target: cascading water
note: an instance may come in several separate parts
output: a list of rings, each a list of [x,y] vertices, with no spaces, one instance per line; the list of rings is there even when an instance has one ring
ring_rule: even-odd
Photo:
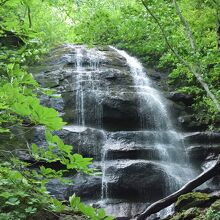
[[[82,61],[83,55],[81,49],[82,48],[77,48],[76,51],[76,70],[78,74],[77,73],[76,88],[76,104],[77,124],[80,125],[85,126],[85,117],[84,112],[85,114],[84,105],[84,98],[83,83],[82,85],[83,79],[83,72]]]
[[[72,73],[72,86],[75,90],[75,102],[76,124],[82,127],[91,126],[99,132],[104,138],[101,148],[93,150],[102,152],[100,158],[94,158],[102,171],[100,199],[92,202],[106,209],[107,213],[115,216],[122,217],[133,216],[140,212],[146,203],[150,203],[176,190],[191,178],[192,171],[186,162],[186,155],[184,147],[182,135],[175,130],[168,112],[166,101],[157,89],[155,89],[151,81],[147,76],[141,63],[135,58],[130,56],[125,52],[112,47],[107,49],[108,53],[94,49],[89,49],[84,46],[74,46],[74,57],[75,69]],[[124,108],[124,105],[129,105],[135,112],[135,126],[126,127],[128,122],[121,126],[115,118],[119,119],[129,110]],[[106,126],[110,131],[100,130]],[[92,136],[93,140],[98,137]],[[84,136],[78,138],[83,140]],[[109,128],[106,122],[110,123]],[[98,155],[97,151],[93,155]],[[137,113],[140,118],[136,117]],[[110,64],[114,61],[114,65]]]
[[[190,168],[186,162],[186,154],[184,151],[184,147],[182,139],[181,133],[176,132],[173,126],[169,115],[167,109],[165,102],[158,91],[152,87],[152,83],[146,75],[142,66],[139,61],[135,58],[130,56],[125,52],[112,47],[110,48],[114,50],[123,57],[125,58],[130,69],[131,77],[132,75],[135,90],[138,95],[139,101],[139,115],[141,119],[141,127],[145,134],[153,136],[153,143],[150,143],[159,154],[159,163],[161,164],[168,175],[163,178],[166,178],[165,194],[168,194],[178,189],[179,187],[192,178],[192,172]],[[117,149],[117,144],[112,142],[111,137],[105,145],[103,150],[102,167],[103,172],[102,183],[102,199],[108,199],[108,184],[106,178],[107,173],[106,169],[107,165],[106,157],[108,150],[114,145]]]
[[[100,81],[96,79],[96,74],[99,73],[99,67],[100,61],[104,59],[103,53],[94,49],[88,49],[85,47],[81,46],[75,49],[76,55],[75,54],[76,66],[76,82],[74,82],[76,89],[76,117],[78,125],[85,126],[88,109],[85,107],[87,102],[93,102],[94,110],[94,121],[96,121],[96,126],[101,127],[102,110],[102,106],[100,98]]]
[[[144,210],[151,204],[171,193],[192,178],[196,177],[198,173],[187,164],[195,162],[197,166],[204,161],[204,157],[211,155],[208,159],[215,159],[212,155],[216,150],[220,140],[219,134],[202,132],[190,132],[186,129],[192,129],[192,125],[187,126],[174,118],[185,116],[184,105],[171,101],[175,97],[165,98],[155,85],[153,80],[150,80],[140,62],[123,51],[107,47],[98,47],[91,49],[83,45],[77,45],[65,44],[51,51],[42,66],[37,67],[35,78],[45,87],[55,88],[58,93],[62,95],[60,99],[42,97],[42,104],[56,108],[67,124],[62,130],[56,132],[67,144],[73,146],[73,153],[79,153],[84,157],[92,157],[94,162],[91,167],[102,171],[102,175],[89,175],[79,172],[69,172],[67,178],[74,183],[69,185],[61,183],[56,179],[47,184],[48,192],[62,200],[66,200],[74,194],[80,197],[81,201],[99,208],[104,208],[108,214],[120,219],[132,219]],[[43,137],[44,129],[40,126],[29,134],[22,135],[22,139],[18,146],[23,145],[28,140],[35,142],[40,146],[46,147],[46,143]],[[181,134],[175,127],[183,127],[186,133]],[[148,218],[152,220],[161,217],[161,213]],[[182,96],[178,95],[177,100],[186,100]],[[189,160],[187,160],[184,144],[189,155]],[[17,139],[12,139],[12,143],[17,143]],[[3,139],[3,145],[8,141]],[[166,209],[161,212],[171,211]],[[191,176],[192,171],[196,173]]]

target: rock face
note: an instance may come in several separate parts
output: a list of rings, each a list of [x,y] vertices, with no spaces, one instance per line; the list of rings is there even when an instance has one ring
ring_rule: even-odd
[[[220,152],[220,133],[208,132],[193,132],[191,133],[186,133],[184,136],[185,141],[187,144],[187,149],[189,157],[192,163],[193,163],[200,167],[204,167],[208,168],[207,166],[212,165],[211,161],[215,161]]]
[[[36,78],[44,87],[55,88],[57,92],[62,95],[62,99],[50,99],[42,98],[42,102],[46,105],[52,106],[63,114],[63,118],[70,123],[77,123],[77,117],[75,117],[81,113],[79,111],[81,99],[84,98],[84,111],[85,123],[88,125],[97,127],[101,117],[104,128],[108,130],[115,129],[132,129],[140,127],[140,121],[137,110],[138,108],[138,99],[136,94],[132,85],[132,79],[129,73],[129,69],[126,65],[126,61],[112,50],[101,51],[96,49],[89,50],[83,46],[77,46],[67,45],[53,50],[51,56],[46,59],[45,66],[43,65],[37,69],[33,67],[32,71],[35,75]],[[83,65],[84,69],[80,69],[79,65]],[[77,50],[80,50],[80,54],[77,54]],[[81,90],[80,92],[78,88],[82,86]],[[43,70],[39,73],[40,69]]]
[[[166,179],[167,174],[165,170],[158,164],[146,161],[132,160],[126,161],[121,160],[120,162],[110,162],[107,165],[106,173],[108,173],[106,177],[107,179],[109,191],[109,197],[111,198],[124,199],[129,200],[135,202],[145,202],[147,197],[147,201],[153,201],[160,198],[166,195]],[[132,173],[132,178],[130,177]]]
[[[169,125],[165,130],[161,125],[170,118],[154,118],[152,109],[145,108],[141,116],[141,103],[137,89],[133,82],[130,71],[125,59],[114,50],[109,48],[98,48],[90,49],[82,45],[64,45],[55,49],[45,58],[45,62],[37,67],[31,68],[32,73],[43,87],[55,89],[55,94],[60,94],[62,98],[57,98],[42,96],[41,101],[44,105],[53,107],[58,110],[60,114],[68,124],[63,130],[54,132],[61,137],[65,143],[74,146],[73,153],[81,153],[84,157],[94,157],[94,167],[103,172],[101,176],[88,176],[81,174],[73,174],[68,177],[74,184],[69,186],[60,183],[56,180],[50,182],[47,187],[49,191],[60,199],[66,199],[74,193],[84,201],[99,207],[104,207],[108,212],[123,218],[129,219],[143,209],[146,203],[151,203],[177,189],[188,180],[190,169],[180,162],[184,160],[185,149],[181,146],[185,145],[191,162],[195,162],[198,168],[204,166],[203,161],[209,158],[208,162],[213,161],[220,150],[220,134],[198,132],[181,134],[175,131],[173,127]],[[38,127],[24,137],[24,141],[33,142],[44,148],[47,144],[44,137],[44,131],[42,127]],[[157,102],[159,106],[167,106],[171,109],[169,113],[177,118],[181,115],[182,107],[174,102],[164,99],[164,103]],[[171,94],[169,99],[187,104],[191,103],[191,97],[180,94]],[[160,129],[155,131],[155,126],[151,125],[153,120],[159,124]],[[184,122],[175,120],[174,124],[179,125]],[[145,130],[143,130],[143,117],[145,121]],[[159,76],[151,77],[157,81]],[[25,154],[20,155],[25,161]]]

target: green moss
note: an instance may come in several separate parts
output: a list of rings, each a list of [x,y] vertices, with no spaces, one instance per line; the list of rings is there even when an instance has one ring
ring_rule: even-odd
[[[175,209],[178,211],[186,210],[192,207],[199,207],[203,206],[206,202],[210,201],[210,198],[208,194],[204,193],[196,192],[191,192],[193,193],[188,193],[183,195],[179,197],[175,205]]]
[[[214,202],[211,206],[211,209],[218,212],[219,210],[220,212],[220,199],[218,199],[218,200]]]
[[[182,220],[193,219],[200,215],[200,212],[198,208],[190,208],[190,209],[183,211],[174,215],[170,220]]]

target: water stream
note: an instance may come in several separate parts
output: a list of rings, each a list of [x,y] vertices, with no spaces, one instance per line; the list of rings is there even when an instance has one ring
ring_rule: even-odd
[[[126,60],[130,75],[132,79],[132,86],[138,98],[138,112],[140,120],[140,130],[108,132],[102,130],[106,137],[106,142],[102,148],[101,159],[102,179],[100,204],[105,207],[109,214],[120,216],[133,215],[137,213],[138,206],[126,201],[120,205],[108,207],[108,201],[112,199],[112,195],[115,196],[112,190],[112,181],[118,178],[116,173],[113,178],[109,171],[115,168],[119,170],[134,165],[137,169],[140,164],[151,167],[160,167],[163,178],[165,182],[163,195],[167,195],[172,192],[178,189],[185,183],[191,179],[193,175],[191,167],[188,164],[182,135],[175,128],[172,122],[166,102],[166,100],[154,86],[152,82],[149,78],[140,62],[135,58],[129,55],[124,51],[111,47],[110,49],[118,54],[121,58]],[[94,49],[88,49],[83,46],[79,46],[75,51],[75,63],[77,78],[73,83],[76,89],[76,104],[75,108],[77,125],[83,126],[89,126],[89,121],[95,121],[95,126],[93,122],[93,127],[101,129],[102,125],[103,112],[102,99],[103,88],[101,88],[100,75],[100,66],[105,58],[104,53]]]
[[[188,166],[187,159],[182,136],[180,132],[177,132],[172,123],[171,117],[169,115],[165,100],[162,96],[159,91],[154,88],[151,81],[147,76],[141,63],[135,58],[129,55],[124,51],[111,47],[114,50],[120,55],[125,58],[130,69],[130,73],[132,77],[135,90],[139,98],[139,116],[141,120],[141,128],[146,135],[151,135],[151,145],[156,151],[159,157],[160,164],[166,172],[166,185],[164,190],[166,195],[180,188],[185,183],[191,179],[193,175],[192,169]],[[112,142],[111,137],[105,145],[103,150],[102,165],[103,174],[102,181],[102,199],[108,199],[108,185],[106,175],[106,156],[108,151],[114,146],[114,148],[119,148],[123,143],[123,139],[115,141],[118,143]],[[149,144],[147,140],[145,145],[147,148]],[[155,155],[151,155],[153,160]],[[120,161],[116,162],[120,164]]]
[[[83,126],[88,125],[86,121],[89,116],[87,111],[90,110],[86,108],[86,103],[92,102],[94,107],[93,111],[94,115],[93,116],[96,123],[96,127],[101,128],[102,126],[102,104],[100,98],[100,81],[96,79],[96,75],[100,73],[99,72],[100,61],[104,59],[104,54],[96,49],[88,49],[84,46],[80,46],[74,51],[76,52],[75,56],[76,64],[75,62],[76,68],[76,81],[74,82],[76,90],[76,120],[77,125]]]

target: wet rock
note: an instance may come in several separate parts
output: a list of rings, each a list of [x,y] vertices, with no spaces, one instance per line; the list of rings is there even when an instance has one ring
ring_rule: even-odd
[[[106,140],[106,134],[101,130],[90,128],[84,128],[68,126],[63,129],[59,134],[61,136],[65,143],[73,146],[73,152],[82,154],[83,156],[88,157],[92,157],[96,159],[96,160],[100,160],[101,158],[101,150]]]
[[[190,133],[186,133],[184,136],[184,141],[187,143],[191,144],[195,143],[200,144],[205,144],[209,145],[213,144],[220,143],[220,133],[208,132],[194,132]]]
[[[15,155],[21,160],[29,163],[33,163],[37,162],[35,160],[30,154],[28,150],[15,150]]]
[[[193,97],[190,95],[182,93],[176,92],[170,92],[169,96],[167,97],[171,100],[177,102],[181,102],[187,106],[191,105],[193,102]]]
[[[77,119],[79,116],[78,107],[80,100],[77,98],[79,94],[79,86],[83,87],[84,110],[85,124],[92,127],[102,127],[107,130],[111,131],[118,130],[139,130],[141,127],[141,121],[139,111],[139,100],[133,85],[133,80],[128,67],[126,60],[115,51],[107,47],[104,51],[94,48],[89,50],[86,46],[80,45],[63,45],[51,51],[51,52],[43,64],[39,65],[36,69],[32,68],[31,69],[35,77],[43,87],[55,88],[57,94],[62,94],[62,100],[53,100],[42,97],[42,102],[49,106],[54,107],[63,115],[64,120],[70,123],[78,123]],[[80,49],[82,57],[79,59],[83,68],[82,70],[77,69],[77,56],[76,51]],[[151,113],[149,110],[148,115],[145,115],[149,129],[152,122],[151,117]],[[97,63],[94,67],[90,59],[98,59]],[[172,106],[172,112],[174,113],[175,106]],[[156,76],[155,72],[153,75]]]
[[[52,180],[46,184],[46,186],[47,190],[51,193],[50,194],[56,197],[56,199],[58,199],[62,201],[68,200],[69,197],[73,195],[65,196],[67,195],[65,195],[69,186],[68,183],[62,183],[57,179],[53,179],[55,180]],[[65,179],[70,181],[73,182],[72,178],[65,178]]]
[[[49,97],[45,95],[43,95],[40,97],[41,103],[41,104],[48,107],[53,108],[59,112],[61,116],[64,114],[64,102],[62,98],[57,98],[59,97],[55,98]]]
[[[57,93],[62,95],[61,101],[51,100],[52,99],[41,101],[60,111],[65,121],[76,124],[78,123],[77,118],[79,117],[79,113],[77,109],[80,101],[77,97],[77,93],[79,93],[79,87],[81,83],[83,90],[85,125],[93,127],[101,127],[109,131],[124,130],[141,130],[141,120],[139,112],[139,101],[133,85],[133,81],[126,60],[115,51],[107,47],[103,51],[103,48],[97,48],[89,49],[83,45],[75,45],[67,44],[54,49],[45,59],[45,62],[37,67],[31,69],[34,74],[35,78],[39,81],[42,86],[56,89]],[[179,116],[181,110],[179,106],[170,101],[168,104],[171,110],[171,114],[175,117]],[[157,72],[149,67],[146,74],[157,79],[166,77],[165,75]],[[152,128],[151,111],[144,115],[150,130]],[[80,49],[81,53],[80,64],[83,69],[77,69],[77,50]],[[98,60],[95,66],[90,60]]]
[[[197,167],[202,170],[209,168],[216,160],[220,152],[220,133],[208,132],[193,132],[191,133],[185,133],[184,136],[184,140],[185,144],[187,147],[186,149],[190,160],[192,164],[193,164]]]
[[[209,156],[212,155],[213,155],[215,159],[216,157],[220,152],[220,144],[204,144],[206,145],[199,144],[201,145],[196,145],[187,147],[187,150],[189,157],[190,160],[196,162],[200,161],[198,162],[206,161]]]
[[[129,147],[125,149],[110,149],[106,154],[106,158],[107,160],[116,159],[147,159],[158,160],[160,159],[160,155],[158,150],[157,149],[149,148],[143,148],[143,145],[142,148],[129,148]]]
[[[134,218],[137,214],[143,212],[147,205],[148,205],[147,203],[129,202],[125,200],[119,199],[109,199],[103,203],[94,204],[96,205],[100,208],[105,208],[107,214],[112,215],[113,213],[117,220],[129,220]]]
[[[62,130],[58,131],[57,130],[54,134],[58,135],[64,142],[66,144],[73,146],[73,153],[79,153],[83,155],[85,157],[92,157],[96,159],[96,160],[100,160],[101,158],[101,150],[106,140],[106,134],[101,130],[91,128],[76,126],[65,126]],[[35,130],[34,135],[32,141],[38,145],[40,147],[45,147],[47,146],[47,142],[46,142],[44,133],[45,131],[43,127],[37,127]]]
[[[112,140],[117,141],[122,141],[127,144],[134,143],[137,145],[144,145],[147,147],[152,145],[153,143],[154,145],[156,140],[158,142],[156,143],[167,144],[168,144],[173,141],[177,141],[176,138],[176,133],[174,133],[171,131],[161,131],[159,132],[151,130],[149,131],[122,131],[109,133],[109,136]]]
[[[208,147],[206,147],[202,145],[197,145],[199,146],[191,146],[187,147],[187,152],[190,160],[195,162],[196,161],[202,161],[207,157],[208,153]]]
[[[121,198],[126,199],[130,201],[154,201],[160,198],[166,194],[164,187],[166,185],[166,181],[168,177],[166,173],[162,167],[158,164],[150,162],[138,161],[123,161],[121,162],[109,162],[110,164],[107,163],[106,175],[107,181],[107,185],[110,198]]]
[[[82,199],[82,201],[94,199],[99,199],[101,198],[101,194],[102,180],[101,176],[90,176],[81,174],[77,174],[73,179],[73,185],[68,187],[65,192],[64,195],[66,199],[73,195],[74,193]]]
[[[180,196],[175,204],[175,210],[178,211],[186,210],[193,207],[206,207],[210,205],[213,201],[213,198],[209,196],[209,194],[197,192],[191,192],[193,193],[188,193],[181,196]]]
[[[184,116],[179,116],[178,119],[179,124],[180,124],[183,129],[189,132],[192,131],[202,131],[207,129],[209,125],[209,123],[207,122],[201,122],[197,120],[196,121],[195,115],[182,115]]]

